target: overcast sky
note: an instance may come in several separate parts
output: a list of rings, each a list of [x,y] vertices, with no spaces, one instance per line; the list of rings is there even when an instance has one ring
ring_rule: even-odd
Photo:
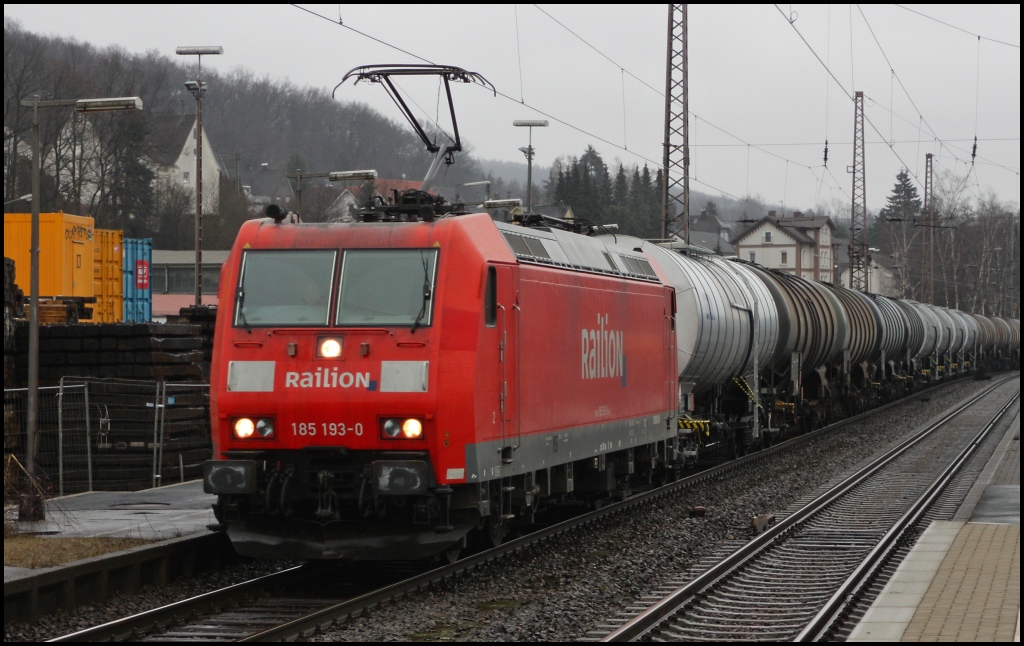
[[[867,196],[869,209],[881,208],[902,166],[923,179],[925,153],[935,153],[936,170],[957,173],[974,196],[993,191],[1001,201],[1020,204],[1020,5],[906,5],[923,16],[896,5],[689,5],[689,49],[691,132],[691,188],[713,194],[754,195],[787,211],[850,198],[853,127],[852,91],[862,90],[867,98]],[[510,99],[463,85],[455,91],[461,134],[479,157],[521,161],[528,133],[511,125],[514,119],[549,119],[551,126],[533,131],[538,163],[547,166],[559,155],[577,155],[593,144],[607,161],[660,166],[663,135],[667,5],[300,5],[5,5],[5,18],[14,18],[30,31],[72,37],[101,46],[116,44],[136,53],[151,50],[172,55],[177,45],[222,45],[224,56],[204,57],[203,65],[225,72],[237,67],[298,84],[332,89],[349,69],[363,64],[432,62],[459,66],[482,74]],[[380,88],[363,84],[340,87],[337,97],[370,103],[395,120],[401,117]],[[437,86],[408,84],[414,100],[434,117]],[[828,170],[821,168],[825,139],[829,142]],[[971,149],[975,135],[980,142],[972,171]]]

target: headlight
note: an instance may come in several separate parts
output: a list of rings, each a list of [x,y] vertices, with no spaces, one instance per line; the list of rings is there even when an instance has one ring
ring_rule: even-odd
[[[419,439],[423,433],[423,428],[422,423],[417,419],[411,418],[405,420],[402,425],[402,434],[408,439]]]
[[[234,422],[234,433],[237,438],[242,439],[250,438],[255,433],[255,423],[250,418],[240,418]]]
[[[421,420],[414,418],[389,418],[381,420],[381,437],[384,439],[408,439],[413,440],[422,439],[423,435],[423,424]]]
[[[342,340],[338,338],[320,338],[317,342],[317,356],[324,358],[339,358],[342,354],[343,347]]]
[[[261,437],[266,438],[272,437],[274,433],[274,424],[272,419],[266,418],[261,418],[256,424],[256,431]]]
[[[239,439],[264,439],[273,438],[275,431],[274,418],[259,418],[255,420],[251,418],[237,418],[233,425],[234,436]]]

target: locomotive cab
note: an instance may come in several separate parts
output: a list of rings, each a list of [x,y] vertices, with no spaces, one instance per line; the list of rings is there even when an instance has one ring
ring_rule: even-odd
[[[458,532],[428,449],[439,441],[437,407],[440,337],[436,323],[444,306],[444,227],[427,224],[292,225],[259,221],[244,226],[225,269],[224,312],[218,323],[213,400],[216,454],[220,458],[204,465],[205,490],[218,494],[217,514],[242,552],[267,557],[282,543],[298,543],[300,555],[310,558],[345,557],[347,548],[364,557],[375,547],[364,543],[366,523],[410,523],[428,528],[402,551],[436,553],[436,543],[453,543]],[[460,523],[463,535],[476,521],[475,517]],[[273,537],[285,519],[289,530]],[[483,301],[474,288],[467,299]],[[385,552],[394,551],[393,541],[385,541]],[[295,531],[308,529],[303,539]]]

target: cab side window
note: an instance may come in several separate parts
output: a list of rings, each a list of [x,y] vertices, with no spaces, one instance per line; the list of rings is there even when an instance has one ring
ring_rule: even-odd
[[[493,328],[496,324],[497,301],[496,303],[496,268],[488,266],[487,273],[484,300],[484,305],[485,325]]]

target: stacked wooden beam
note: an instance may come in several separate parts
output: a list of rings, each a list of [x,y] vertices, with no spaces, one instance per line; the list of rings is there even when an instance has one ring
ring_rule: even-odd
[[[142,324],[111,323],[101,324],[47,325],[40,327],[40,385],[56,385],[62,377],[71,376],[197,382],[202,380],[203,343],[199,327],[194,325],[146,323]],[[15,332],[16,346],[15,350],[16,382],[27,382],[28,326],[20,321]]]
[[[199,327],[202,340],[203,359],[200,365],[203,372],[203,380],[209,382],[210,366],[212,358],[215,326],[218,307],[204,306],[197,307],[193,305],[181,309],[178,316],[167,316],[167,323],[174,323],[195,325]]]

